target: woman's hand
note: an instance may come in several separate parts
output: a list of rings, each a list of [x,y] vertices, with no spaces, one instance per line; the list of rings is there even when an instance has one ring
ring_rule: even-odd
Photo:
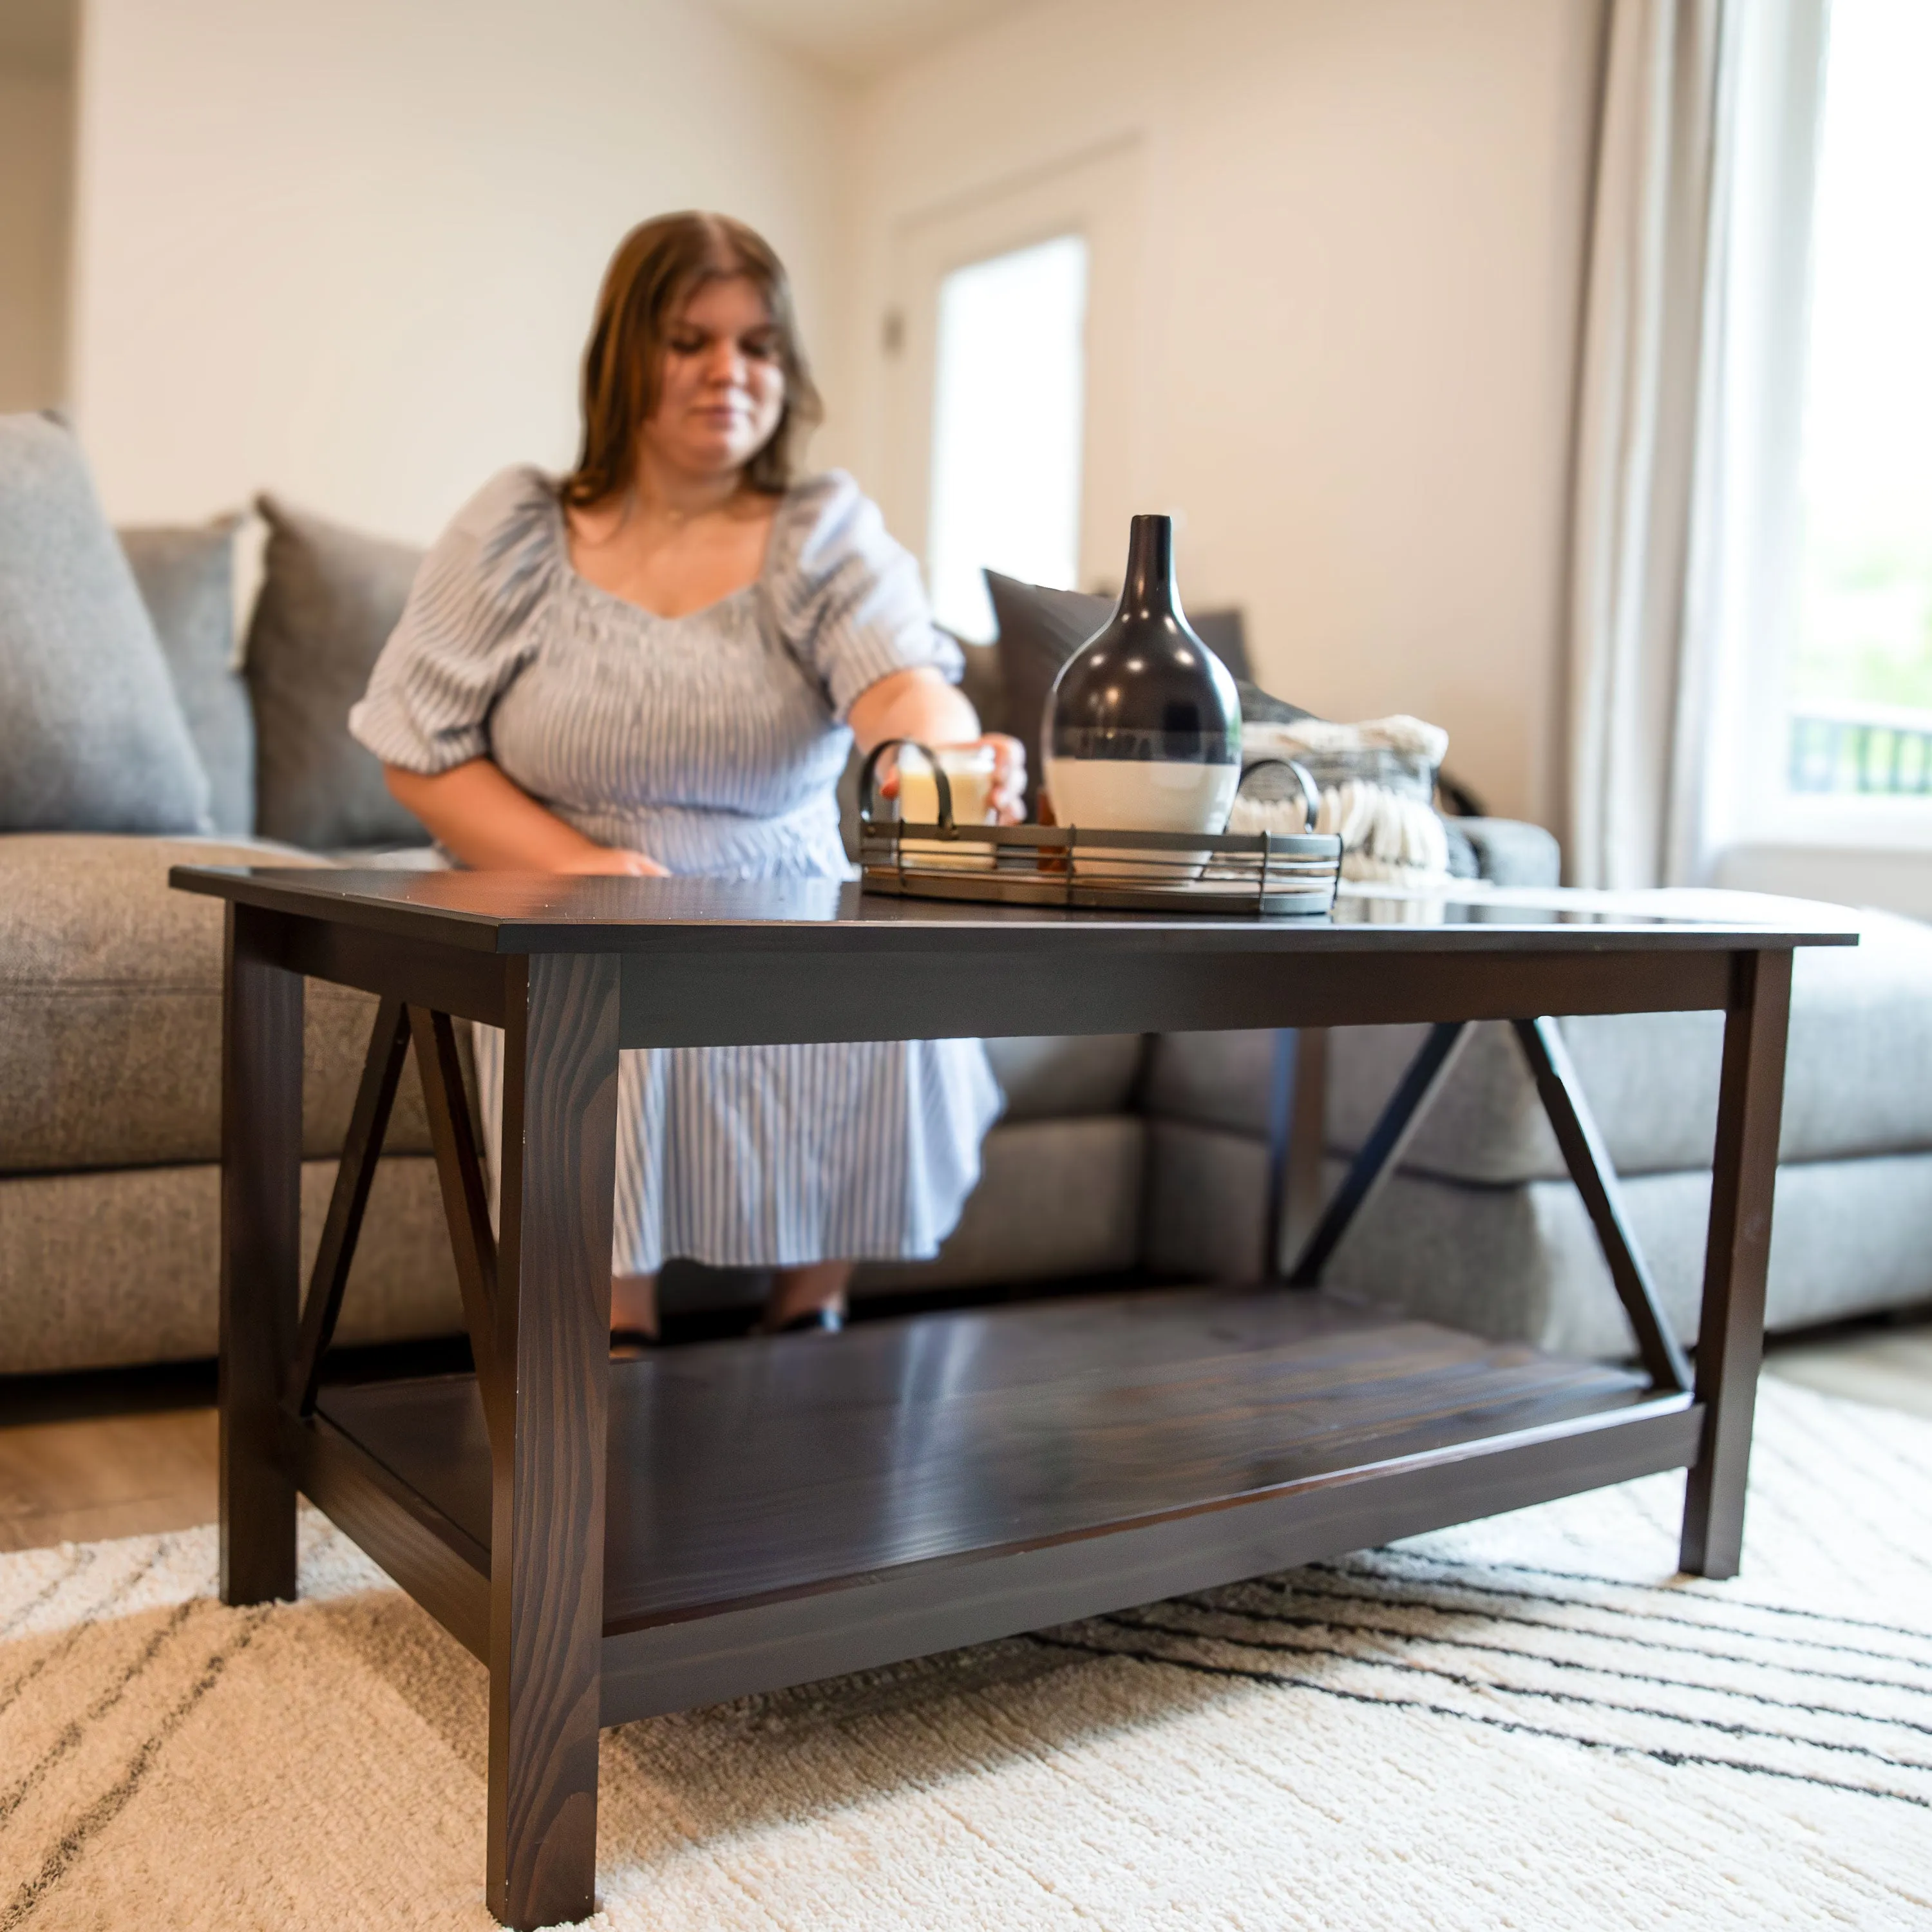
[[[990,794],[998,824],[1016,824],[1024,822],[1027,764],[1023,742],[1008,734],[994,733],[974,741],[974,746],[991,748],[994,758],[994,772]]]
[[[670,877],[668,869],[639,850],[592,845],[584,852],[570,854],[553,862],[550,868],[566,874],[586,876]]]
[[[997,824],[1016,824],[1024,822],[1026,760],[1024,745],[1020,740],[1004,734],[988,734],[975,739],[944,742],[928,747],[938,755],[950,752],[991,751],[994,760],[994,770],[987,796]],[[884,757],[876,778],[878,795],[886,798],[897,797],[900,791],[897,749]]]
[[[892,737],[907,739],[938,750],[988,748],[995,760],[992,799],[998,823],[1014,824],[1023,820],[1026,760],[1022,742],[1004,734],[982,734],[978,715],[963,694],[932,667],[914,667],[890,675],[866,689],[850,706],[848,718],[862,753]],[[887,768],[880,773],[881,794],[892,796],[896,790],[896,772]]]

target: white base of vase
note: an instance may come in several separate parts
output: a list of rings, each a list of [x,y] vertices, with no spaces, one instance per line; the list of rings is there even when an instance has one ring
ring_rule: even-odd
[[[1240,766],[1140,760],[1048,758],[1046,781],[1057,824],[1088,830],[1219,832],[1224,830],[1240,782]],[[1196,875],[1210,855],[1205,849],[1196,853],[1122,848],[1116,851],[1073,855],[1076,875],[1145,878],[1152,866],[1190,868],[1186,875]]]

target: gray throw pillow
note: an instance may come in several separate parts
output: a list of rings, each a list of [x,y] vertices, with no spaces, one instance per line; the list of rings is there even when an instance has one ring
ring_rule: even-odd
[[[256,742],[257,835],[316,850],[428,843],[428,833],[388,793],[379,761],[349,735],[346,714],[365,691],[376,657],[398,621],[423,553],[417,549],[356,532],[263,495],[256,502],[269,527],[262,584],[248,633],[245,674],[254,699]]]
[[[1044,766],[1040,734],[1046,700],[1061,667],[1111,617],[1116,601],[1112,598],[1031,585],[988,570],[983,572],[998,622],[997,647],[1005,687],[1006,729],[1024,742],[1028,759],[1028,810],[1030,816],[1036,810],[1038,779]],[[1204,643],[1221,659],[1241,687],[1244,717],[1298,717],[1310,715],[1267,695],[1246,682],[1249,670],[1242,613],[1233,609],[1189,614],[1189,622]]]
[[[1009,733],[1011,728],[1004,671],[996,644],[980,644],[954,636],[953,640],[962,652],[964,664],[958,688],[974,706],[985,732]]]
[[[209,782],[213,830],[222,835],[248,836],[254,831],[254,731],[249,694],[236,661],[233,587],[235,538],[240,518],[232,516],[204,526],[124,528],[117,532],[159,640],[190,736]]]
[[[209,790],[155,633],[128,563],[102,512],[79,446],[66,427],[46,415],[0,416],[0,830],[179,833],[209,830]]]

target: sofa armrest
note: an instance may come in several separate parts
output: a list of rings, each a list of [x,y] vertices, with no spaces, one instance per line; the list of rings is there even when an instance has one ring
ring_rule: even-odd
[[[1478,858],[1480,878],[1498,886],[1538,889],[1557,886],[1561,880],[1561,848],[1556,837],[1544,827],[1528,823],[1501,818],[1465,817],[1448,821],[1468,839]]]

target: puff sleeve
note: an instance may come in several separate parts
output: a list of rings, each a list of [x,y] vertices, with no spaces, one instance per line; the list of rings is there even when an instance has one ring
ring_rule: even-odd
[[[560,514],[548,481],[536,470],[518,468],[500,473],[466,504],[424,558],[399,622],[377,658],[365,694],[348,714],[352,736],[385,763],[431,776],[489,752],[488,715],[496,700],[530,659],[530,616],[551,587],[558,554],[554,521]]]
[[[857,696],[880,679],[908,668],[929,665],[956,683],[964,668],[958,645],[934,625],[914,557],[886,532],[879,511],[848,474],[834,470],[811,479],[793,491],[774,539],[779,547],[770,578],[780,633],[796,656],[818,677],[836,717],[843,722]]]

